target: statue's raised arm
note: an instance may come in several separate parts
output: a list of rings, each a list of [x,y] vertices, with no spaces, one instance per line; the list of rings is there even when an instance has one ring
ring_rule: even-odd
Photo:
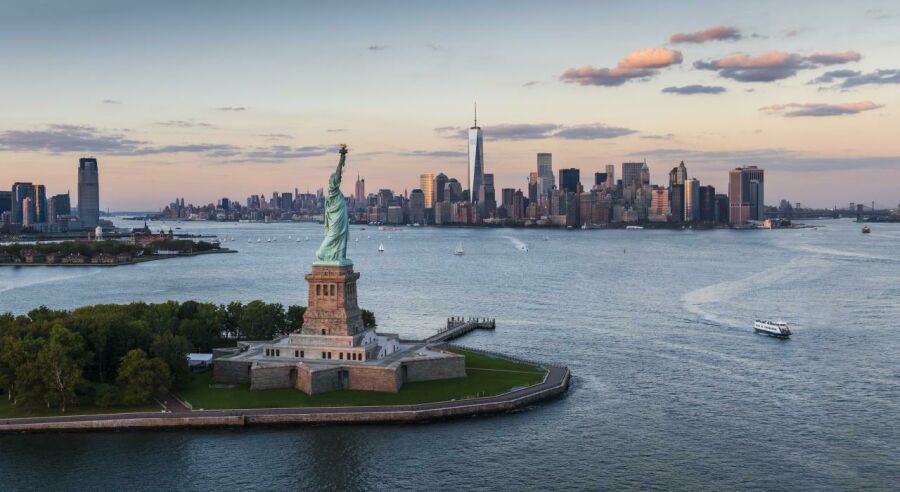
[[[325,225],[325,236],[317,254],[317,263],[344,265],[353,264],[346,257],[346,251],[349,233],[349,223],[345,197],[340,190],[342,173],[346,158],[347,146],[342,144],[340,150],[340,158],[337,168],[330,178],[328,192],[325,203],[324,219]]]

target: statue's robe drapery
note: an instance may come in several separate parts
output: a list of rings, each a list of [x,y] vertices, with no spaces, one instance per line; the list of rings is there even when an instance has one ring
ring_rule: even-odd
[[[346,253],[349,234],[349,224],[347,207],[345,198],[340,189],[342,170],[345,160],[345,153],[342,152],[339,164],[335,172],[331,175],[325,205],[325,236],[317,253],[317,261],[322,262],[348,264]]]

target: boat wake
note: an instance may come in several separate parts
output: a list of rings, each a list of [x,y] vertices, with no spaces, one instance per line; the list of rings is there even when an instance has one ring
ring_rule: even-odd
[[[73,275],[59,275],[51,277],[42,278],[31,280],[25,280],[17,281],[12,284],[0,284],[0,293],[11,291],[17,289],[25,288],[33,286],[69,280],[90,275],[94,275],[100,273],[100,269],[94,269],[94,271],[86,272]],[[59,267],[50,267],[54,269]]]
[[[753,292],[789,280],[795,280],[811,276],[819,276],[825,271],[829,269],[829,264],[823,260],[809,257],[798,257],[784,265],[780,265],[761,271],[739,280],[721,282],[689,292],[682,296],[683,307],[689,312],[704,320],[717,325],[732,327],[746,327],[747,320],[740,321],[718,313],[723,311],[732,312],[744,305]],[[731,303],[736,299],[739,303]]]
[[[806,245],[797,245],[795,246],[784,246],[786,249],[819,255],[868,260],[895,262],[900,261],[900,260],[893,258],[863,253],[837,250],[820,246]]]
[[[520,251],[524,251],[528,249],[526,244],[520,240],[512,236],[502,236],[505,238],[512,242],[512,243],[516,249]]]

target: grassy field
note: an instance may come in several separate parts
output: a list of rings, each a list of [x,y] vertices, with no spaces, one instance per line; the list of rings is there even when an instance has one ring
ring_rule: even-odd
[[[294,389],[279,389],[251,391],[247,385],[238,385],[232,388],[214,388],[210,373],[196,374],[189,386],[178,391],[178,396],[193,405],[194,409],[274,408],[318,406],[360,406],[416,404],[501,394],[513,388],[532,385],[540,382],[544,375],[540,368],[531,365],[515,363],[466,351],[454,350],[466,357],[467,377],[456,379],[409,383],[404,385],[398,393],[387,393],[343,390],[311,396]]]
[[[28,408],[20,406],[16,406],[9,402],[4,395],[0,400],[0,419],[11,418],[40,417],[72,415],[89,415],[138,412],[157,412],[162,409],[156,404],[139,407],[99,407],[91,405],[73,406],[67,409],[67,413],[62,413],[56,408],[49,409],[45,407],[40,407]]]

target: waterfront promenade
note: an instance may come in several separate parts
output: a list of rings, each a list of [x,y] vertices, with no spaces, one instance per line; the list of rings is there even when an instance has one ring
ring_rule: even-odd
[[[316,407],[216,410],[190,410],[182,405],[172,405],[170,411],[96,415],[81,415],[8,419],[0,419],[0,433],[28,432],[83,431],[135,429],[195,428],[212,427],[240,427],[334,423],[409,423],[433,421],[477,415],[503,413],[529,406],[537,402],[558,397],[567,391],[571,377],[569,369],[565,366],[536,363],[546,371],[544,379],[540,383],[495,396],[411,405],[347,407]]]

